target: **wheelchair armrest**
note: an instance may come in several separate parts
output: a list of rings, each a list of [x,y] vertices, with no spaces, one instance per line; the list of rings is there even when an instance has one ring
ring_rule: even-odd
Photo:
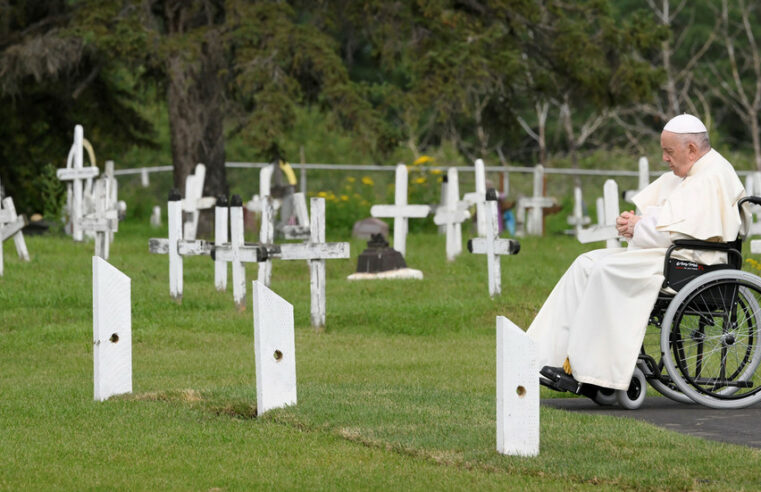
[[[681,239],[673,242],[667,251],[664,260],[664,267],[663,271],[664,277],[664,287],[672,285],[669,278],[669,265],[673,251],[679,249],[705,250],[710,251],[726,252],[728,255],[728,264],[738,270],[742,268],[742,256],[736,245],[737,241],[731,243],[717,242],[687,239]]]

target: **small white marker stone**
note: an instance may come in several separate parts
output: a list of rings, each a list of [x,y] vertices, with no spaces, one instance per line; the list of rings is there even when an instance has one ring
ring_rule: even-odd
[[[257,413],[260,415],[272,409],[297,404],[294,322],[292,305],[283,299],[259,281],[252,281],[253,297],[254,337],[257,398]]]
[[[540,430],[539,388],[539,368],[534,342],[517,326],[504,316],[496,316],[497,342],[497,450],[500,454],[526,456],[537,456],[539,452]]]
[[[93,310],[94,400],[103,401],[114,395],[132,392],[131,309],[131,279],[125,275],[102,258],[93,256]]]

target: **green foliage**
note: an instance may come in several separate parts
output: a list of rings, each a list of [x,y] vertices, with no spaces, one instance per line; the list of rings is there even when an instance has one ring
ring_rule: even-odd
[[[62,182],[57,178],[55,165],[54,167],[50,162],[43,167],[41,172],[36,181],[36,188],[39,190],[42,201],[42,213],[45,218],[56,224],[60,224],[60,220],[62,216],[62,212],[66,199],[66,188]]]

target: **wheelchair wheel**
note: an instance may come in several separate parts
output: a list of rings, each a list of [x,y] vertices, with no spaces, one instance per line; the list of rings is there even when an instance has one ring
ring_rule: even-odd
[[[761,346],[758,341],[761,334],[761,278],[750,273],[734,270],[722,270],[705,274],[689,282],[674,298],[665,313],[661,333],[661,349],[665,367],[671,379],[679,390],[697,403],[714,408],[741,408],[761,401],[761,384],[752,380],[761,360]]]
[[[647,381],[642,371],[637,367],[634,371],[630,385],[627,390],[615,390],[615,396],[616,400],[621,407],[630,410],[634,410],[640,407],[644,401],[646,395]]]
[[[611,406],[615,404],[617,400],[616,395],[616,390],[611,389],[607,388],[601,388],[597,390],[597,391],[593,399],[594,402],[601,406]]]

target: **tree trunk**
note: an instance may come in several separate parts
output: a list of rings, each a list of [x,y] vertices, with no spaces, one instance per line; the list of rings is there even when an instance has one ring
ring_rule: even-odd
[[[204,186],[204,196],[228,195],[229,190],[226,178],[223,124],[223,84],[218,75],[221,69],[221,44],[218,37],[211,33],[206,38],[197,60],[189,61],[183,59],[183,54],[177,53],[169,58],[167,70],[169,83],[167,93],[171,145],[174,173],[174,185],[184,195],[185,181],[187,176],[192,173],[197,163],[203,163],[206,167],[206,176]],[[201,236],[209,236],[212,229],[212,219],[213,211],[202,212],[197,232]]]

